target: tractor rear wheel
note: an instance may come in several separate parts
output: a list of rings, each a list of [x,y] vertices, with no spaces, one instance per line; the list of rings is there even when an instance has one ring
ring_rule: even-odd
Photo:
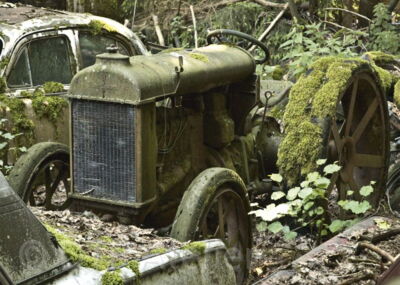
[[[326,139],[325,137],[326,154],[329,162],[338,161],[342,169],[331,176],[331,183],[328,193],[336,185],[338,192],[338,200],[346,200],[348,190],[354,190],[354,199],[359,200],[363,197],[358,193],[361,187],[375,181],[374,192],[367,198],[372,205],[376,206],[385,190],[388,166],[389,152],[389,126],[387,101],[377,82],[376,78],[369,71],[361,70],[354,73],[348,82],[348,86],[338,99],[336,113],[336,118],[332,119],[325,129]]]

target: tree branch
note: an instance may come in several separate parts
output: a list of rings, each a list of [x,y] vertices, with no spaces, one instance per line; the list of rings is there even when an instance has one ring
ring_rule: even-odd
[[[269,7],[280,8],[284,8],[286,4],[281,4],[268,1],[264,0],[252,0],[255,2],[263,6]]]

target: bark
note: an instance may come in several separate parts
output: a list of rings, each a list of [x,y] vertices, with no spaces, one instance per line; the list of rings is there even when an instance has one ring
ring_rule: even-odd
[[[301,22],[301,17],[298,10],[296,5],[293,0],[288,0],[289,8],[292,15],[293,19],[296,23]]]
[[[345,27],[350,28],[352,27],[354,18],[352,14],[348,13],[343,13],[342,19],[342,25]],[[353,0],[345,0],[344,3],[346,7],[347,10],[352,11],[353,9]]]
[[[363,15],[371,19],[373,18],[373,10],[375,5],[379,3],[379,0],[360,0],[359,10],[359,14]],[[368,21],[361,19],[360,22],[360,27],[366,27],[369,25]]]
[[[388,5],[388,10],[391,12],[393,12],[395,8],[396,8],[400,1],[400,0],[391,0]]]

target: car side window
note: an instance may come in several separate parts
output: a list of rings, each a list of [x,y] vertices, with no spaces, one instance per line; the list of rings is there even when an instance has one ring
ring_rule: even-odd
[[[82,60],[82,68],[84,68],[94,64],[96,59],[96,55],[106,52],[106,48],[112,45],[116,45],[119,49],[119,53],[125,55],[129,55],[127,48],[119,41],[113,38],[102,35],[94,35],[90,33],[80,32],[79,35],[79,43]]]
[[[70,58],[67,39],[63,37],[52,37],[32,41],[25,46],[16,63],[13,67],[9,75],[7,82],[9,87],[30,86],[37,86],[49,81],[59,82],[65,84],[69,84],[73,75]]]
[[[23,48],[13,68],[13,69],[8,78],[8,85],[11,87],[21,87],[28,86],[26,87],[32,86],[32,82],[31,75],[29,71],[29,64],[28,57],[27,48]]]

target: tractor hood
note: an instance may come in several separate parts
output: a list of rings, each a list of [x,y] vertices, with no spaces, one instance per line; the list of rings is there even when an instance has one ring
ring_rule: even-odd
[[[19,284],[24,283],[33,284],[37,284],[56,276],[72,267],[68,259],[56,241],[30,211],[24,203],[9,185],[4,176],[0,172],[0,284]]]
[[[179,95],[204,92],[214,88],[245,80],[255,72],[255,63],[251,54],[241,48],[225,45],[211,45],[206,47],[190,50],[170,50],[170,52],[165,51],[155,55],[148,55],[129,57],[114,53],[98,54],[96,64],[81,71],[73,78],[68,97],[79,99],[84,99],[133,104],[139,104],[160,99],[169,95]]]

